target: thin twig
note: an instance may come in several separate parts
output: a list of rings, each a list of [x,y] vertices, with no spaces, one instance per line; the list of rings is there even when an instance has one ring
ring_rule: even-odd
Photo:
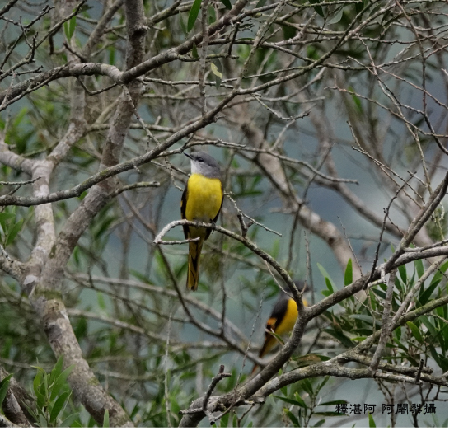
[[[230,373],[224,373],[224,365],[220,365],[218,373],[212,380],[211,384],[210,384],[206,393],[203,400],[203,404],[202,408],[203,412],[207,415],[212,425],[214,419],[213,415],[208,409],[208,402],[211,395],[216,386],[223,378],[227,377],[231,377],[233,375]]]

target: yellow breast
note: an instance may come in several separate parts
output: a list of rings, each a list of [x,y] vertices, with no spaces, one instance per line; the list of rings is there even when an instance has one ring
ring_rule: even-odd
[[[187,188],[187,198],[185,210],[185,219],[192,221],[200,221],[209,222],[216,217],[219,212],[222,202],[222,185],[220,179],[210,179],[198,174],[194,174],[189,177]]]
[[[296,302],[292,299],[290,298],[288,301],[288,305],[287,312],[284,317],[277,329],[276,334],[281,335],[288,332],[292,330],[296,321],[298,315]]]

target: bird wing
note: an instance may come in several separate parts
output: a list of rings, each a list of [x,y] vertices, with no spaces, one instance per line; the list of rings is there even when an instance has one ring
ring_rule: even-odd
[[[188,180],[181,198],[180,206],[181,218],[185,220],[185,212],[187,199],[188,187]],[[187,225],[183,225],[184,234],[186,239],[190,238],[189,237],[189,226]]]

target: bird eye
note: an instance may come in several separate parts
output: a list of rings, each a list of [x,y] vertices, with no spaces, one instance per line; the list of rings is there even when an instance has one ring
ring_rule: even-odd
[[[204,162],[203,158],[201,157],[199,157],[197,158],[198,162]]]

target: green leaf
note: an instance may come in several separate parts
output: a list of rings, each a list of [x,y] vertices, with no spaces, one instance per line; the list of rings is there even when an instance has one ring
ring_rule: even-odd
[[[60,356],[57,361],[50,374],[49,380],[49,384],[52,385],[54,381],[58,378],[61,373],[63,369],[63,358],[64,357]]]
[[[361,336],[352,337],[351,340],[354,341],[362,341],[366,339],[367,337],[368,336],[372,334],[372,330],[368,329],[357,329],[356,333],[357,332],[359,334],[365,334]]]
[[[78,340],[83,339],[86,337],[88,329],[88,324],[86,318],[82,317],[75,321],[74,330],[76,336]]]
[[[69,41],[71,39],[74,33],[76,27],[76,23],[77,19],[76,16],[74,16],[70,19],[69,23],[69,27],[68,29],[69,31],[68,36]]]
[[[402,265],[398,267],[399,272],[401,280],[405,283],[407,282],[407,278],[406,269],[404,265]]]
[[[345,347],[350,348],[354,346],[353,342],[341,331],[332,329],[325,329],[325,332],[329,334],[335,338],[342,343]]]
[[[298,405],[306,409],[307,409],[307,406],[304,401],[300,398],[300,401],[295,399],[279,396],[274,396],[274,397],[279,399],[290,404],[294,405]]]
[[[24,106],[16,116],[15,114],[15,118],[13,122],[14,123],[14,127],[17,127],[21,125],[24,118],[26,119],[28,112],[29,114],[29,109],[25,107]]]
[[[288,25],[282,25],[283,37],[284,40],[288,40],[293,38],[295,37],[297,33],[297,29],[295,27]]]
[[[129,413],[129,417],[132,421],[136,415],[136,413],[137,415],[140,409],[139,404],[140,403],[136,403],[133,408],[130,414]]]
[[[199,56],[198,51],[196,45],[193,45],[191,53],[193,58],[195,59],[199,59]]]
[[[218,60],[214,60],[210,65],[212,73],[213,73],[215,80],[217,89],[221,84],[223,75],[222,70],[222,65],[220,61]]]
[[[239,426],[237,416],[238,415],[234,414],[232,420],[232,426],[233,428],[237,428]]]
[[[399,296],[402,297],[404,296],[405,292],[405,285],[400,279],[396,277],[395,280],[395,284],[397,288],[399,291]]]
[[[409,321],[406,322],[407,325],[410,329],[412,333],[415,338],[419,343],[423,343],[424,341],[420,333],[419,329],[413,322]]]
[[[448,261],[447,261],[442,264],[442,265],[438,270],[438,272],[445,273],[447,271],[448,267]]]
[[[284,413],[286,414],[293,424],[294,427],[299,427],[301,426],[298,420],[294,414],[289,410],[285,408],[284,409]]]
[[[35,394],[36,396],[36,405],[38,409],[42,409],[44,407],[45,403],[45,397],[43,393],[42,394],[40,390]]]
[[[297,391],[296,393],[295,391],[294,397],[297,402],[297,404],[305,409],[307,409],[307,405],[306,404],[302,398]]]
[[[424,306],[429,300],[433,292],[438,285],[439,284],[439,280],[438,282],[433,282],[432,280],[432,282],[419,297],[419,303]]]
[[[371,291],[382,299],[385,299],[386,297],[386,293],[376,288],[372,288]]]
[[[5,246],[9,246],[15,239],[17,235],[21,230],[25,220],[21,219],[12,226],[8,231],[7,237],[6,239]]]
[[[439,344],[443,351],[445,354],[448,347],[448,345],[447,340],[448,342],[447,333],[447,328],[446,328],[441,331],[434,337],[432,338],[435,342],[435,339]]]
[[[67,391],[62,394],[59,397],[54,404],[52,410],[51,408],[50,417],[50,424],[53,424],[56,420],[59,414],[67,402],[68,399],[71,394],[71,391]]]
[[[356,110],[360,113],[363,113],[363,107],[362,103],[360,99],[356,94],[353,88],[350,85],[348,89],[352,96],[352,98],[356,106]]]
[[[423,261],[421,260],[415,260],[414,263],[415,269],[419,277],[423,276],[424,272],[424,268]]]
[[[183,19],[182,14],[179,14],[179,20],[181,29],[184,34],[187,34],[188,32],[186,26],[186,25]]]
[[[321,383],[317,386],[316,390],[315,395],[318,395],[321,390],[326,384],[329,380],[330,378],[329,376],[325,376]]]
[[[63,27],[64,33],[68,41],[70,41],[74,33],[74,32],[76,25],[76,16],[74,16],[68,21],[64,22]]]
[[[373,320],[372,316],[368,315],[352,314],[348,317],[355,319],[368,323],[370,325],[372,325],[373,324]],[[376,326],[380,327],[382,324],[380,320],[375,320]]]
[[[178,397],[174,396],[171,396],[170,398],[171,410],[172,414],[179,414],[181,409],[180,404],[179,406],[179,401]]]
[[[9,220],[17,218],[15,213],[3,212],[1,213],[0,214],[0,224],[1,226],[3,231],[5,232],[8,227],[7,225],[11,222]]]
[[[99,307],[104,311],[106,308],[105,300],[103,294],[99,292],[97,292],[97,302]]]
[[[39,415],[39,423],[40,427],[44,427],[48,426],[48,422],[45,418],[44,415],[40,414]]]
[[[353,272],[352,259],[349,259],[344,273],[344,285],[346,286],[352,283],[353,281]]]
[[[194,25],[199,13],[201,5],[201,0],[194,0],[194,2],[190,10],[188,21],[187,30],[189,32],[193,29]]]
[[[2,348],[0,350],[1,352],[0,357],[7,358],[9,358],[11,354],[10,354],[13,342],[13,341],[11,337],[8,337],[4,340]]]
[[[439,358],[435,361],[437,361],[439,367],[442,371],[447,369],[448,365],[448,358],[439,355]]]
[[[44,370],[39,367],[35,367],[37,370],[37,372],[33,382],[34,392],[37,397],[40,392],[39,388],[42,381]]]
[[[66,37],[68,40],[69,26],[68,21],[67,21],[63,23],[63,30]]]
[[[322,17],[324,17],[325,16],[322,8],[320,7],[322,6],[314,6],[315,11]],[[310,0],[311,5],[312,4],[321,2],[321,0]]]
[[[58,426],[64,427],[68,427],[72,425],[77,419],[79,417],[79,413],[75,413],[70,415]]]
[[[443,273],[445,273],[440,270],[442,269],[439,269],[435,274],[433,277],[431,282],[430,285],[433,285],[435,283],[439,284],[441,281],[443,277]]]
[[[334,292],[334,291],[331,280],[329,278],[325,278],[325,283],[327,287],[331,294],[335,293]]]
[[[324,17],[324,13],[322,8],[320,7],[322,6],[314,6],[315,11],[321,16]]]
[[[7,392],[9,383],[11,378],[12,378],[12,374],[10,374],[4,378],[0,383],[0,410],[2,405],[4,399],[5,399]]]
[[[220,423],[220,427],[224,427],[223,428],[228,426],[229,414],[230,413],[227,413],[221,418]]]
[[[32,417],[35,420],[33,421],[37,421],[38,419],[37,413],[33,410],[35,409],[31,409],[30,406],[28,406],[26,402],[22,402],[22,403],[28,412]]]
[[[232,10],[232,5],[230,1],[228,0],[221,0],[221,1],[226,8],[230,10],[231,8]]]
[[[18,154],[22,154],[26,152],[27,148],[27,144],[30,138],[33,134],[33,131],[30,131],[16,136],[16,146],[17,152]]]
[[[325,279],[325,282],[328,289],[331,293],[331,294],[334,293],[334,285],[332,281],[331,282],[330,277],[324,268],[321,264],[317,263],[317,267],[318,267],[321,273]]]
[[[362,0],[360,1],[356,3],[355,2],[355,7],[356,13],[358,13],[362,11],[365,6],[365,0]]]
[[[330,24],[334,24],[338,23],[341,19],[343,15],[343,7],[341,7],[339,11],[335,14],[333,18],[330,19],[328,23]]]
[[[209,5],[208,8],[208,24],[210,25],[214,23],[217,19],[216,15],[215,8]]]
[[[421,316],[419,317],[418,317],[417,321],[422,322],[427,328],[430,334],[431,335],[435,337],[437,336],[438,332],[434,325],[433,324],[427,316]]]
[[[111,45],[113,46],[109,46],[108,51],[109,49],[109,64],[111,65],[115,65],[116,56],[116,52],[115,45]]]
[[[109,413],[108,409],[106,409],[104,415],[103,425],[101,425],[105,428],[109,428],[110,426],[109,417]]]
[[[445,317],[445,321],[441,319],[437,319],[436,321],[439,327],[439,328],[443,335],[443,338],[445,345],[443,348],[446,353],[448,346],[448,334],[447,321],[447,317]],[[445,308],[446,310],[448,309],[446,308]]]
[[[304,390],[312,397],[315,396],[311,381],[309,379],[305,379],[301,381],[301,385]]]
[[[130,269],[129,272],[133,277],[142,282],[148,284],[150,283],[148,279],[148,276],[137,271],[133,269]]]
[[[376,424],[375,423],[371,413],[368,413],[369,424],[369,428],[376,428]]]
[[[448,314],[447,311],[447,305],[443,305],[445,306],[435,308],[436,311],[438,316],[442,318],[442,320],[437,319],[437,321],[441,322],[445,321],[444,325],[447,327]]]
[[[75,367],[75,365],[70,365],[72,366],[67,367],[60,375],[55,382],[53,387],[50,399],[50,401],[54,400],[61,390],[62,388],[66,383],[68,377]]]
[[[48,375],[44,370],[43,375],[43,381],[41,384],[41,393],[43,393],[45,397],[48,397],[49,395],[49,386],[48,379]]]
[[[289,395],[288,394],[288,387],[286,386],[284,386],[280,388],[281,393],[285,396]]]
[[[314,354],[309,354],[303,355],[299,357],[295,357],[292,359],[296,362],[297,368],[300,368],[310,366],[311,364],[315,364],[318,360],[322,361],[326,361],[330,359],[331,358],[323,355],[312,353]]]
[[[311,44],[308,44],[307,47],[306,51],[307,53],[307,58],[314,60],[318,60],[319,59],[319,55],[315,46]]]
[[[440,361],[440,357],[439,355],[433,346],[429,346],[429,348],[428,349],[432,357],[437,363],[439,365]],[[418,363],[417,363],[414,365],[418,366]]]
[[[346,400],[330,400],[332,401],[323,402],[325,403],[320,403],[320,405],[332,405],[332,406],[344,404],[348,404],[350,403]]]

